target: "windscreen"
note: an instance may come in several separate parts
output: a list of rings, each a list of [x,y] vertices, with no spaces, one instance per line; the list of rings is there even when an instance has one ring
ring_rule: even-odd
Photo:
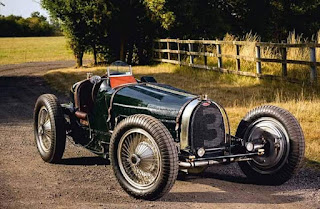
[[[122,61],[118,61],[111,63],[107,68],[107,70],[108,76],[112,76],[127,75],[132,75],[132,72],[131,65],[129,65],[126,63]]]

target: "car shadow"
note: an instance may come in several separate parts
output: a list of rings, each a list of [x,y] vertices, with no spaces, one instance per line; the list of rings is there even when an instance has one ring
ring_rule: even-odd
[[[277,195],[276,192],[272,192],[264,193],[262,198],[260,194],[255,195],[251,193],[244,197],[243,195],[239,195],[239,192],[234,191],[220,192],[210,192],[212,191],[205,192],[201,192],[193,191],[191,192],[172,192],[164,198],[160,199],[160,201],[167,202],[195,203],[212,203],[219,204],[217,203],[244,204],[271,204],[269,205],[286,204],[302,201],[305,199],[299,195],[289,195],[281,194]]]
[[[192,175],[188,175],[176,182],[178,186],[173,188],[170,193],[159,200],[165,202],[203,203],[234,203],[263,204],[280,204],[293,203],[305,200],[304,193],[305,190],[317,190],[319,187],[319,183],[311,180],[317,175],[318,171],[305,167],[289,181],[282,185],[276,186],[265,185],[263,182],[259,184],[255,183],[243,175],[240,170],[235,164],[224,166],[217,166],[209,168],[202,174]]]
[[[69,158],[65,158],[61,159],[61,161],[57,164],[66,165],[81,165],[85,166],[102,165],[110,165],[110,161],[101,157],[95,156],[91,157],[81,157]]]

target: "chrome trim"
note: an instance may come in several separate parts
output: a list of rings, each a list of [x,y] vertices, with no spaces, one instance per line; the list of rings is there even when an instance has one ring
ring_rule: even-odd
[[[205,149],[206,152],[215,151],[221,150],[225,150],[227,148],[225,147],[219,147],[217,148],[213,148]]]
[[[152,108],[140,106],[127,105],[118,103],[113,103],[114,106],[118,106],[128,108],[133,108],[138,109],[149,110]]]
[[[211,165],[216,164],[220,164],[221,162],[213,160],[206,160],[206,161],[190,162],[184,162],[180,161],[179,163],[179,167],[184,168],[190,168],[199,167]],[[225,162],[227,161],[226,159]]]
[[[194,110],[198,105],[201,101],[200,101],[197,99],[195,99],[187,105],[182,115],[181,124],[180,142],[180,149],[186,149],[189,145],[189,127],[191,116],[191,115]]]
[[[205,166],[209,166],[211,165],[223,163],[230,162],[251,161],[253,160],[252,156],[253,157],[259,154],[258,152],[254,152],[256,153],[251,153],[232,155],[221,156],[209,158],[199,158],[195,159],[192,161],[179,161],[179,167],[182,168],[189,168]]]

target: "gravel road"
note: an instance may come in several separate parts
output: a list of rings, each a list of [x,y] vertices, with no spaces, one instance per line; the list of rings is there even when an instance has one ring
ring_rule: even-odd
[[[121,189],[113,175],[111,167],[108,162],[97,157],[84,149],[68,143],[63,160],[60,164],[53,165],[43,162],[38,153],[34,142],[32,124],[33,107],[37,97],[43,93],[56,93],[47,86],[41,75],[48,70],[63,67],[69,67],[73,65],[72,61],[30,63],[0,66],[0,208],[145,208],[227,208],[320,208],[320,171],[308,168],[303,168],[300,173],[284,185],[278,186],[264,186],[250,184],[239,170],[236,164],[212,167],[203,174],[198,176],[189,176],[184,181],[178,180],[169,194],[155,202],[137,200],[129,196]],[[57,94],[62,100],[66,100],[65,96]]]

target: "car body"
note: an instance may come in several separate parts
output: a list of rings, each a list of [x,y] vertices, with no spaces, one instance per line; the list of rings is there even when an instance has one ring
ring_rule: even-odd
[[[280,184],[290,179],[292,175],[298,171],[304,155],[304,139],[302,130],[296,119],[287,111],[274,106],[260,106],[249,112],[239,124],[235,137],[230,134],[229,120],[225,109],[214,100],[208,99],[206,95],[200,96],[188,92],[165,84],[160,84],[152,77],[142,77],[140,81],[133,77],[131,67],[122,62],[118,61],[109,66],[107,74],[101,77],[88,74],[88,78],[73,85],[70,91],[70,103],[60,104],[54,95],[44,95],[39,98],[36,104],[34,117],[35,137],[40,155],[45,161],[53,163],[59,161],[63,154],[66,135],[71,136],[74,142],[105,158],[110,158],[116,178],[125,191],[134,197],[150,200],[158,199],[170,190],[179,172],[188,173],[196,173],[203,172],[208,166],[223,163],[239,162],[240,167],[249,178],[261,183],[274,184]],[[117,69],[113,73],[112,68]]]

